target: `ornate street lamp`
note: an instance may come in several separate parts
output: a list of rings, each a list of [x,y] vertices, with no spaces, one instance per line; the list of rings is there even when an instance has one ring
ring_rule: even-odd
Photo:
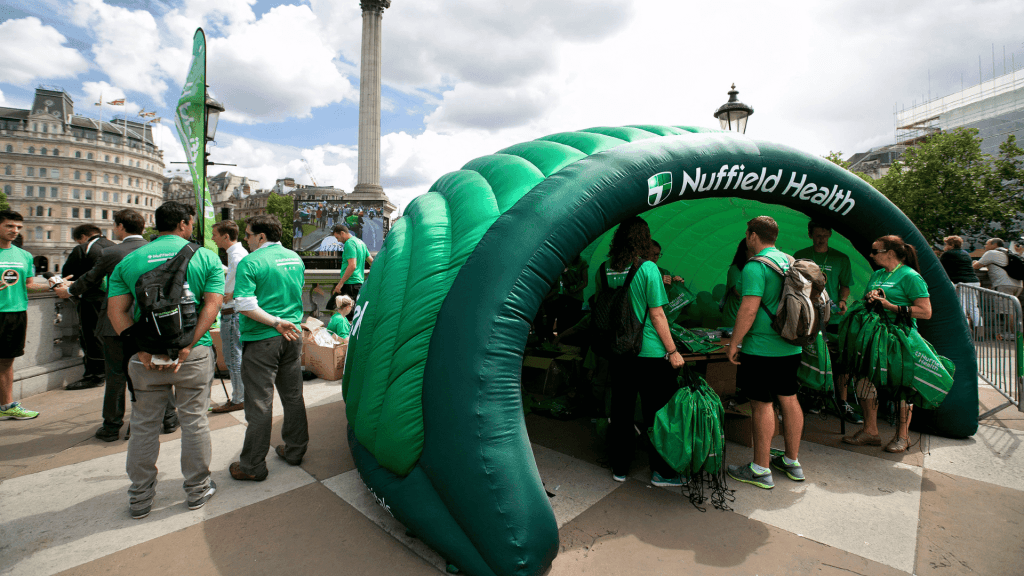
[[[226,110],[224,106],[220,102],[213,98],[207,93],[205,101],[207,119],[206,128],[206,141],[214,141],[220,113]]]
[[[753,108],[742,103],[737,100],[737,92],[735,84],[732,84],[731,90],[728,93],[730,97],[729,101],[718,108],[714,114],[715,117],[719,119],[722,129],[732,131],[741,134],[745,133],[746,126],[748,117],[754,113]]]

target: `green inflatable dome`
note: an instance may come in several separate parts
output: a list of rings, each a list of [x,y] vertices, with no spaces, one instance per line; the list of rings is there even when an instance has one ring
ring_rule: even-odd
[[[830,224],[838,234],[832,242],[855,260],[861,285],[853,288],[859,298],[868,269],[863,257],[876,237],[896,233],[916,246],[933,301],[934,318],[920,324],[922,334],[956,364],[956,381],[944,404],[935,411],[915,411],[915,427],[954,438],[972,435],[977,429],[977,366],[968,328],[949,280],[921,234],[899,210],[861,179],[823,159],[786,147],[716,130],[661,126],[626,126],[556,134],[486,155],[439,179],[427,193],[415,199],[392,228],[358,299],[343,385],[352,454],[363,480],[382,506],[453,565],[469,575],[538,574],[548,567],[560,547],[556,522],[535,463],[525,427],[520,388],[521,364],[529,327],[547,290],[577,253],[603,261],[610,229],[628,216],[643,214],[667,254],[660,264],[686,277],[691,288],[710,293],[697,303],[708,310],[749,217],[771,213],[781,224],[780,248],[790,251],[807,246],[806,223],[809,217]]]

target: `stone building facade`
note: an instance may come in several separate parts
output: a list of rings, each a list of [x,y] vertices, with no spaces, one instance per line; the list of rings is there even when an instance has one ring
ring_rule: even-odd
[[[35,256],[37,272],[58,271],[76,244],[71,237],[72,228],[85,223],[95,224],[109,238],[113,237],[113,212],[128,207],[138,210],[150,226],[154,224],[154,212],[163,200],[164,166],[163,153],[153,142],[152,125],[121,119],[103,122],[75,114],[71,97],[62,89],[40,87],[36,91],[32,108],[28,110],[0,107],[0,185],[12,209],[22,214],[25,219],[23,247]]]

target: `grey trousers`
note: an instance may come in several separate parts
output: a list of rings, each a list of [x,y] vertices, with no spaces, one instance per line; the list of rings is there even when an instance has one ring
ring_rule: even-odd
[[[289,341],[280,335],[271,338],[243,343],[242,366],[242,379],[245,384],[245,398],[244,409],[247,425],[240,461],[241,471],[259,478],[264,478],[268,473],[265,460],[269,450],[272,422],[273,394],[275,386],[282,403],[284,416],[282,432],[287,460],[300,461],[307,450],[309,438],[307,420],[303,394],[303,382],[301,370],[301,340]]]
[[[191,352],[178,372],[147,370],[135,355],[130,359],[128,371],[136,394],[130,421],[132,433],[128,448],[126,469],[132,484],[128,491],[131,509],[140,509],[150,505],[155,494],[158,471],[156,465],[160,447],[159,438],[169,390],[173,390],[182,431],[180,467],[184,477],[183,487],[189,499],[199,498],[209,487],[212,450],[208,421],[209,395],[214,369],[213,355],[210,346],[197,346]]]

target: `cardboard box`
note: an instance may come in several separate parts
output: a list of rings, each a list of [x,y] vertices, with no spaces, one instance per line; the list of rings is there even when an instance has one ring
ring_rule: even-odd
[[[335,381],[340,380],[343,376],[347,350],[347,342],[333,334],[327,333],[333,341],[333,346],[319,345],[314,338],[314,332],[323,328],[323,323],[314,318],[310,318],[302,324],[303,332],[303,341],[302,362],[305,367],[324,380]]]
[[[753,447],[753,428],[752,409],[750,403],[748,402],[726,410],[724,416],[723,429],[727,440],[749,447]],[[775,430],[773,437],[783,434],[781,423],[777,413],[775,413]]]
[[[736,380],[737,366],[726,360],[727,361],[709,361],[706,367],[706,376],[705,378],[709,385],[722,399],[726,399],[736,395]]]

